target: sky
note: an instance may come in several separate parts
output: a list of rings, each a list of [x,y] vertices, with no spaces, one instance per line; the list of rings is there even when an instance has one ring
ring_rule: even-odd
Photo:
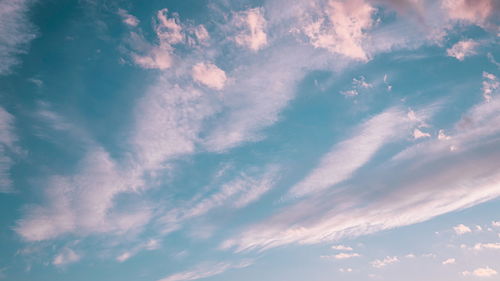
[[[0,281],[184,281],[189,280],[218,281],[345,281],[500,280],[500,2],[496,0],[148,0],[0,0]]]

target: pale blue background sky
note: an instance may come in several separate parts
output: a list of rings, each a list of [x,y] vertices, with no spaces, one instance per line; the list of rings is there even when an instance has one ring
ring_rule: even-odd
[[[0,280],[135,280],[168,281],[199,280],[451,280],[497,280],[500,269],[500,109],[498,0],[427,0],[201,1],[62,1],[0,0]]]

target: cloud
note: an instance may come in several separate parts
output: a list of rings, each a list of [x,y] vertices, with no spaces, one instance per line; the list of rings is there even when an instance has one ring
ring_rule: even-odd
[[[499,250],[500,250],[500,243],[477,243],[476,245],[475,243],[474,250],[492,249]]]
[[[467,271],[463,271],[462,274],[464,276],[468,276],[485,277],[489,277],[497,275],[497,271],[489,267],[486,267],[482,268],[478,268],[472,271],[473,272]]]
[[[444,8],[447,12],[450,19],[463,21],[468,22],[479,25],[484,25],[487,19],[494,13],[495,9],[495,5],[494,0],[443,0],[442,4]]]
[[[353,272],[353,269],[351,268],[340,268],[339,271],[340,272],[344,273],[347,272]]]
[[[333,245],[331,248],[335,250],[344,251],[352,251],[353,249],[352,247],[341,245]]]
[[[453,226],[453,231],[454,230],[456,234],[460,235],[472,232],[470,228],[469,227],[464,225],[465,224],[460,224],[458,225],[454,227]]]
[[[483,77],[482,88],[483,98],[484,98],[486,102],[490,102],[492,99],[492,94],[496,92],[496,90],[500,88],[500,82],[498,81],[496,76],[492,74],[487,72],[483,72]]]
[[[139,23],[140,21],[134,16],[128,13],[129,12],[125,10],[120,8],[119,10],[118,8],[118,13],[122,18],[123,23],[132,27],[136,27]]]
[[[266,167],[266,171],[259,175],[254,176],[250,176],[243,174],[228,182],[222,185],[218,191],[210,195],[205,195],[202,199],[196,200],[192,203],[186,206],[170,210],[162,217],[162,221],[167,232],[178,228],[180,223],[193,218],[206,214],[216,208],[222,207],[243,208],[259,199],[264,194],[272,188],[277,176],[277,169],[273,167]]]
[[[29,20],[28,15],[30,4],[34,1],[24,0],[6,0],[0,2],[0,75],[5,75],[11,73],[12,67],[18,64],[19,62],[18,56],[27,52],[28,45],[36,36],[35,28]]]
[[[42,205],[34,205],[26,208],[22,219],[18,220],[14,230],[28,241],[39,241],[51,239],[67,234],[87,235],[93,233],[122,233],[139,227],[147,223],[150,217],[150,211],[145,209],[129,213],[113,210],[114,204],[113,198],[119,193],[132,191],[138,184],[138,179],[131,173],[125,176],[107,152],[100,148],[95,148],[89,152],[79,164],[76,173],[68,176],[58,175],[50,177],[44,190],[45,200]]]
[[[360,257],[360,254],[356,253],[340,253],[333,256],[336,259],[348,259],[356,257]]]
[[[10,171],[14,163],[12,156],[17,154],[21,151],[17,143],[19,138],[15,132],[14,123],[15,119],[13,115],[8,112],[2,107],[0,107],[0,192],[13,192],[12,181]]]
[[[237,44],[248,48],[253,51],[257,51],[261,49],[267,45],[266,22],[264,16],[264,12],[263,8],[253,8],[248,10],[237,13],[234,16],[234,22],[237,27],[243,29],[234,39]]]
[[[454,264],[456,262],[455,258],[450,258],[445,260],[441,263],[444,265]]]
[[[61,252],[54,258],[52,264],[56,266],[61,266],[76,262],[80,260],[81,256],[74,252],[72,249],[68,248],[63,248]]]
[[[148,69],[155,69],[164,70],[170,68],[173,62],[173,45],[184,42],[185,36],[177,14],[175,14],[171,17],[168,16],[168,9],[162,9],[157,12],[156,19],[154,26],[155,33],[158,39],[158,44],[151,45],[139,34],[135,32],[131,33],[130,43],[135,50],[135,52],[131,54],[133,61],[139,66]]]
[[[221,90],[223,89],[227,79],[225,72],[212,63],[198,63],[192,67],[192,76],[194,80],[210,88],[217,90]]]
[[[399,262],[399,261],[398,257],[394,256],[392,257],[388,256],[383,259],[378,259],[371,262],[372,267],[377,268],[381,268],[394,263]]]
[[[208,265],[200,265],[195,269],[187,271],[176,273],[166,277],[157,281],[181,281],[196,280],[210,277],[214,276],[219,275],[229,270],[234,269],[244,268],[249,266],[254,263],[251,261],[244,261],[237,263],[232,263],[224,262]]]
[[[149,251],[156,250],[160,248],[160,241],[156,239],[148,239],[150,240],[144,242],[129,250],[124,252],[118,256],[116,257],[116,261],[123,262],[127,260],[138,253],[139,252],[143,250],[147,250]]]
[[[500,227],[500,221],[492,221],[491,224],[492,226],[496,227]]]
[[[432,136],[428,133],[422,132],[420,129],[416,128],[415,128],[413,132],[413,135],[414,139],[417,139],[429,137]]]
[[[405,137],[408,133],[409,127],[412,121],[407,119],[402,111],[394,108],[373,117],[355,129],[352,137],[337,144],[321,159],[319,165],[305,178],[291,188],[290,194],[294,196],[301,196],[326,189],[334,185],[342,182],[348,179],[360,168],[367,163],[380,148],[389,143]]]
[[[338,1],[334,0],[330,0],[325,7],[318,7],[316,11],[317,17],[312,17],[310,21],[304,25],[302,30],[309,39],[312,45],[317,48],[325,48],[331,52],[341,54],[353,59],[364,60],[368,60],[368,55],[363,48],[363,42],[367,35],[365,31],[371,28],[373,23],[372,15],[376,9],[363,0]]]
[[[494,97],[490,103],[481,103],[471,108],[454,127],[453,144],[460,148],[451,151],[448,143],[433,138],[411,146],[398,153],[383,164],[369,171],[361,172],[360,176],[334,189],[325,189],[280,210],[267,219],[244,228],[240,233],[224,241],[221,246],[226,249],[233,248],[238,252],[256,249],[263,250],[293,243],[312,244],[339,240],[424,221],[442,214],[476,205],[499,197],[500,171],[496,164],[500,158],[500,152],[495,148],[498,144],[498,139],[494,137],[500,133],[500,127],[491,124],[499,124],[500,100]],[[317,186],[326,187],[330,186],[331,173],[325,168],[325,176],[317,176],[318,181],[309,186],[314,190]],[[351,156],[343,158],[353,161],[359,161]],[[399,169],[398,175],[393,173],[394,169]],[[377,115],[370,120],[376,120]],[[401,170],[401,166],[408,169]]]
[[[454,57],[459,60],[462,61],[467,57],[475,54],[475,49],[478,45],[477,41],[472,40],[468,39],[470,40],[464,40],[460,41],[455,44],[450,48],[446,50],[448,56]]]

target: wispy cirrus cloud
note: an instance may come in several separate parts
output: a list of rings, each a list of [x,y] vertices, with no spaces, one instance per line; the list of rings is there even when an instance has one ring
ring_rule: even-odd
[[[497,116],[500,108],[497,103],[499,99],[495,97],[491,102],[479,104],[469,110],[464,119],[468,121],[466,128],[462,120],[457,123],[457,132],[451,138],[460,149],[450,150],[449,145],[441,140],[429,139],[425,142],[416,144],[377,169],[377,181],[366,182],[361,180],[349,184],[348,188],[340,188],[336,190],[326,190],[283,209],[271,217],[244,230],[241,234],[227,240],[222,244],[223,248],[234,248],[238,251],[256,249],[263,250],[292,243],[305,244],[319,243],[338,240],[347,237],[354,237],[382,230],[420,222],[451,211],[469,207],[499,197],[498,185],[500,181],[500,170],[494,165],[500,158],[500,154],[490,152],[499,143],[494,137],[500,133],[499,129],[490,126],[500,121]],[[409,165],[411,172],[401,171],[396,177],[390,170],[399,165]],[[330,169],[325,169],[325,176],[318,176],[320,185],[327,187],[331,184],[322,184],[325,178],[329,180]],[[378,188],[366,190],[366,185]],[[456,161],[463,158],[469,161]],[[470,123],[476,124],[471,128]],[[399,187],[394,190],[391,186]]]
[[[0,75],[10,74],[12,67],[19,63],[19,55],[26,53],[29,44],[37,35],[35,28],[28,18],[28,12],[33,1],[25,0],[6,0],[0,2]]]
[[[353,137],[337,144],[322,158],[318,166],[305,178],[290,189],[291,196],[300,196],[323,190],[350,178],[356,170],[360,168],[367,163],[380,148],[388,143],[400,140],[410,134],[409,129],[414,121],[406,117],[404,112],[395,108],[382,113],[372,118],[364,123],[354,130]]]
[[[212,264],[203,264],[194,269],[186,271],[173,274],[159,280],[157,281],[181,281],[196,280],[210,277],[214,276],[219,275],[229,270],[234,269],[244,268],[249,266],[253,264],[253,261],[247,260],[248,261],[234,262],[223,262]]]
[[[15,132],[14,123],[15,119],[13,115],[8,112],[2,107],[0,107],[0,192],[13,192],[12,182],[10,170],[14,163],[12,156],[17,154],[21,151],[18,145],[18,137]]]

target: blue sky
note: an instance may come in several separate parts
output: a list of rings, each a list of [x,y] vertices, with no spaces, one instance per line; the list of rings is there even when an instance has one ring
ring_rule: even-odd
[[[109,281],[260,280],[319,281],[342,280],[443,280],[498,280],[500,273],[500,47],[499,2],[494,0],[340,0],[184,1],[70,0],[66,1],[0,0],[0,280],[104,280]]]

